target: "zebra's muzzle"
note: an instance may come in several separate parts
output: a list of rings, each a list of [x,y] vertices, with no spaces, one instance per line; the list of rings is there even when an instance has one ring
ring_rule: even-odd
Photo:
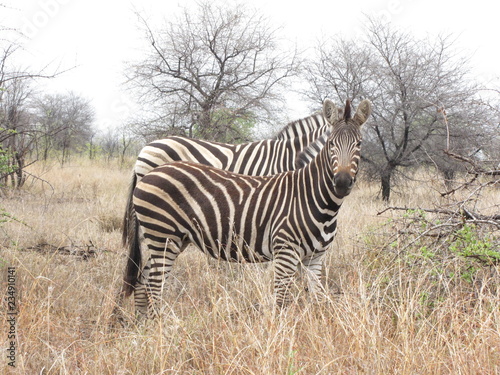
[[[348,172],[342,171],[335,174],[333,182],[334,184],[334,192],[338,197],[342,198],[350,194],[351,191],[354,184],[355,179]]]

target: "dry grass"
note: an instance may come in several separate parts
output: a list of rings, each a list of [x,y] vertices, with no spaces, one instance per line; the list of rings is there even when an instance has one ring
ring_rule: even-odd
[[[33,172],[52,184],[36,182],[2,200],[1,205],[18,220],[1,225],[0,249],[2,290],[6,290],[7,266],[16,267],[16,290],[18,307],[16,369],[9,368],[5,354],[0,361],[0,372],[18,374],[414,374],[500,374],[500,296],[498,290],[498,269],[484,274],[480,288],[469,288],[432,275],[433,269],[423,267],[410,271],[404,263],[389,261],[391,257],[377,252],[384,240],[378,231],[391,213],[382,218],[376,215],[384,206],[376,197],[378,187],[360,183],[341,211],[339,235],[327,260],[325,291],[322,301],[313,301],[298,285],[295,304],[279,313],[270,307],[272,268],[267,266],[215,264],[198,252],[189,250],[178,259],[170,284],[164,294],[164,308],[162,321],[110,329],[115,292],[119,286],[125,258],[121,248],[119,226],[125,202],[129,171],[114,165],[94,164],[80,161],[62,169],[57,165],[35,165]],[[97,255],[84,259],[77,255],[25,250],[43,243],[59,246],[94,244]],[[436,199],[427,185],[414,183],[409,194],[396,196],[393,204],[413,206]],[[6,310],[2,309],[1,316],[3,348],[8,348]],[[425,297],[435,292],[437,285],[442,294],[430,304]],[[133,310],[129,300],[125,312],[130,319]],[[260,307],[257,311],[252,307],[256,302]]]

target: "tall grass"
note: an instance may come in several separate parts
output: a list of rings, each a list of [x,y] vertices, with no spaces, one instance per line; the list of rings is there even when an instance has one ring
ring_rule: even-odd
[[[63,168],[56,164],[34,165],[32,172],[48,182],[34,181],[21,192],[11,192],[1,205],[17,219],[1,226],[0,253],[2,287],[7,284],[6,267],[11,266],[17,269],[16,289],[18,306],[16,369],[8,366],[6,357],[0,359],[0,372],[16,374],[415,374],[500,374],[500,304],[498,266],[490,268],[481,275],[481,283],[472,285],[444,277],[437,271],[435,263],[398,257],[387,251],[387,233],[393,229],[389,221],[394,213],[376,216],[385,206],[377,199],[378,187],[361,181],[341,210],[338,235],[326,261],[324,294],[317,299],[305,293],[301,280],[297,281],[294,304],[280,312],[271,307],[272,266],[264,265],[242,265],[210,262],[199,252],[191,248],[179,257],[163,296],[162,320],[138,324],[134,323],[132,302],[128,300],[123,310],[130,323],[125,328],[113,326],[112,313],[125,262],[125,250],[121,248],[119,225],[123,212],[130,171],[117,165],[102,165],[79,161]],[[394,205],[419,205],[437,199],[426,183],[414,182],[395,197]],[[43,250],[42,243],[60,246],[93,244],[97,255],[86,258]],[[6,314],[2,308],[1,323],[5,333],[0,335],[3,347],[8,348]],[[450,271],[454,266],[451,260],[441,266]]]

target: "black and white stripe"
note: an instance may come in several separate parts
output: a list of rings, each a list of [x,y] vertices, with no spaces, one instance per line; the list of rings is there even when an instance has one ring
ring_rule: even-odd
[[[274,139],[253,142],[235,145],[174,136],[151,142],[142,149],[134,166],[134,171],[139,179],[155,167],[174,161],[189,161],[248,175],[265,175],[274,174],[294,169],[294,163],[297,155],[321,135],[327,132],[329,128],[322,114],[316,114],[306,118],[292,122],[285,127]]]
[[[127,205],[123,223],[123,244],[126,245],[129,237],[133,235],[132,228],[135,218],[132,205],[132,194],[136,184],[142,177],[157,166],[176,161],[187,161],[215,167],[237,173],[255,176],[271,175],[295,169],[297,156],[321,135],[328,133],[329,127],[322,114],[318,113],[303,119],[289,123],[274,139],[247,143],[238,145],[213,142],[183,137],[173,136],[151,142],[142,149],[134,166],[133,178],[129,188]]]
[[[352,119],[350,115],[350,105],[347,101],[344,118],[339,118],[337,108],[327,99],[322,110],[332,130],[324,147],[314,159],[304,168],[267,177],[247,176],[203,165],[186,162],[176,162],[158,167],[143,177],[136,187],[133,200],[139,225],[130,244],[130,254],[125,277],[124,294],[129,296],[133,290],[137,314],[157,315],[157,306],[164,277],[168,274],[177,256],[191,243],[212,257],[230,261],[264,262],[275,261],[275,276],[274,287],[278,305],[286,304],[289,300],[288,290],[290,282],[300,263],[310,272],[313,281],[311,285],[313,291],[319,287],[323,258],[336,233],[337,215],[344,198],[350,193],[357,173],[360,153],[361,127],[371,113],[371,103],[367,100],[362,101]],[[143,233],[150,255],[145,267],[139,272],[141,257],[139,232]]]
[[[273,139],[276,140],[286,140],[295,138],[299,138],[305,135],[311,134],[316,132],[327,124],[324,119],[323,115],[321,113],[317,113],[310,116],[290,123],[281,130]],[[323,133],[321,130],[316,136],[316,137]]]

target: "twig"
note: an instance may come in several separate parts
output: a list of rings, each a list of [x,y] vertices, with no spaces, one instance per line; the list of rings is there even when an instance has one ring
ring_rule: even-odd
[[[470,254],[465,256],[467,258],[472,258],[477,260],[482,263],[484,263],[491,266],[494,265],[500,264],[500,259],[496,258],[495,257],[482,254],[483,255],[477,254]]]
[[[451,215],[456,214],[459,212],[450,210],[442,209],[436,209],[416,208],[400,207],[390,206],[381,211],[377,213],[377,217],[378,216],[384,213],[389,210],[394,210],[415,211],[422,211],[430,213],[437,213]]]
[[[457,191],[461,190],[467,186],[471,185],[472,183],[476,181],[479,175],[477,173],[471,180],[463,184],[456,188],[443,193],[441,193],[441,197],[446,197],[444,196],[450,195],[456,192]]]
[[[38,180],[42,182],[42,183],[46,183],[51,189],[53,193],[55,192],[55,188],[53,187],[51,183],[44,179],[31,173],[24,171],[22,172],[36,180]]]
[[[37,162],[37,160],[35,160],[22,167],[17,167],[16,165],[16,168],[9,172],[5,173],[4,174],[0,176],[0,180],[1,180],[11,175],[16,173],[20,170],[22,170],[24,174],[25,172],[23,169]]]
[[[461,224],[465,223],[464,222],[476,224],[486,224],[495,226],[500,227],[500,214],[489,215],[485,215],[471,211],[464,207],[462,207],[456,211],[445,209],[435,209],[419,208],[397,207],[391,206],[377,213],[377,216],[381,215],[386,212],[390,210],[414,211],[416,212],[421,211],[429,213],[433,213],[445,215],[450,216],[450,218],[454,216],[462,218]],[[430,228],[430,230],[438,228],[437,225],[436,227]]]

